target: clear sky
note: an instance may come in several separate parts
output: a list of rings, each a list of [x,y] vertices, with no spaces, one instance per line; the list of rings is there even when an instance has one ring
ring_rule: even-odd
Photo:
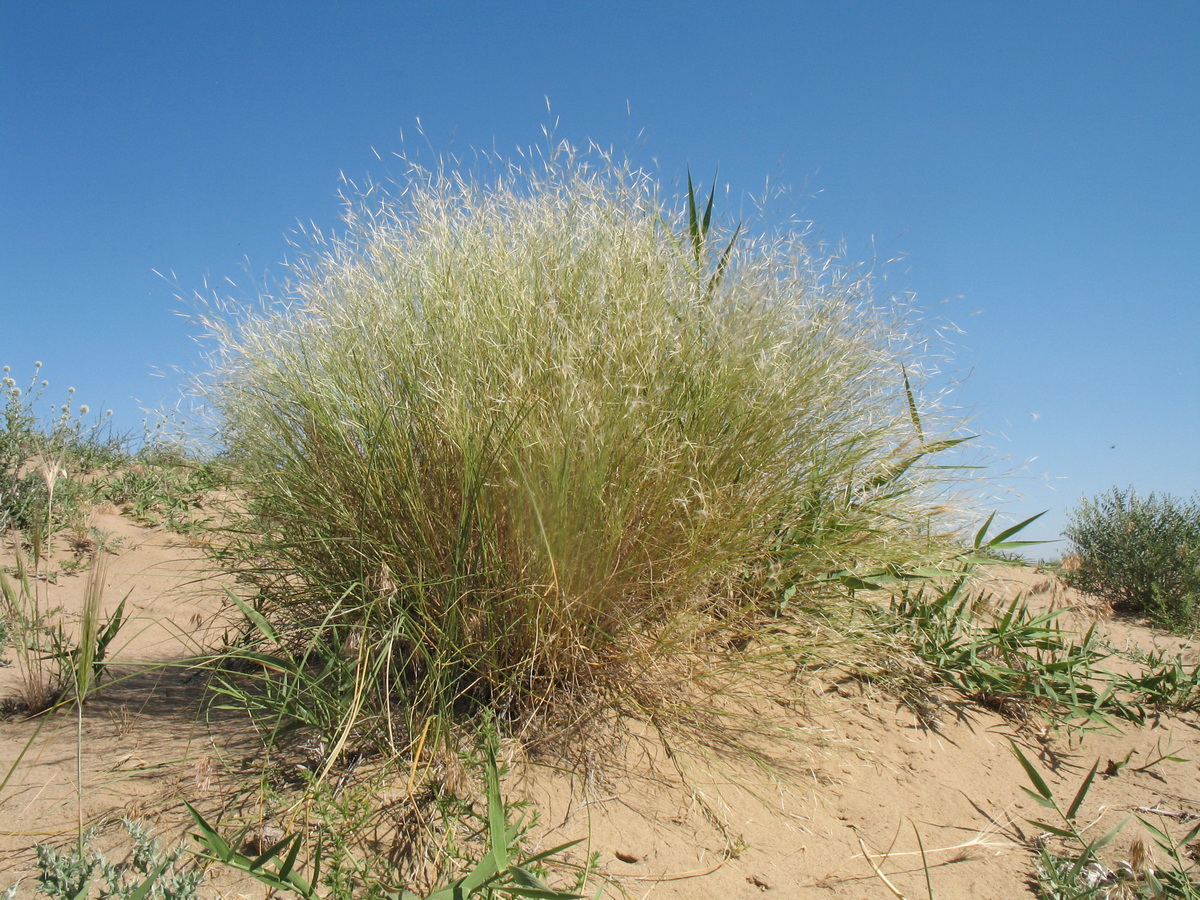
[[[0,0],[0,361],[22,377],[40,359],[53,397],[75,385],[80,402],[113,409],[120,428],[140,431],[143,407],[171,403],[180,380],[171,370],[195,366],[194,334],[176,297],[230,277],[241,287],[282,261],[298,221],[336,227],[340,177],[384,179],[402,169],[389,154],[415,144],[450,152],[493,147],[504,155],[542,141],[541,126],[557,121],[557,137],[615,147],[672,184],[689,168],[703,178],[717,170],[734,208],[772,181],[794,188],[784,209],[814,222],[814,234],[861,259],[889,260],[881,292],[914,292],[930,316],[958,324],[955,398],[996,456],[999,485],[1026,495],[1003,508],[1012,517],[1050,509],[1033,536],[1053,539],[1077,499],[1118,485],[1189,496],[1200,487],[1200,6],[1190,2],[561,2],[73,2]]]

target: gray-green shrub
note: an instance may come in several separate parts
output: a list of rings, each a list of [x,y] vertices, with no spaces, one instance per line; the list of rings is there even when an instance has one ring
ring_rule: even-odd
[[[145,823],[122,817],[121,821],[134,845],[127,858],[114,863],[91,846],[99,830],[94,828],[84,833],[79,841],[62,848],[40,843],[35,848],[38,868],[36,893],[58,900],[81,900],[98,891],[99,897],[111,900],[194,900],[204,877],[204,870],[192,861],[183,859],[184,851],[182,846],[166,853]],[[8,888],[7,896],[16,897],[19,883]]]
[[[205,319],[217,344],[200,388],[249,497],[245,519],[233,528],[226,564],[256,586],[254,629],[273,655],[256,659],[295,699],[310,723],[327,704],[340,704],[390,742],[413,740],[430,714],[442,719],[479,702],[516,714],[614,689],[651,688],[660,659],[726,645],[782,588],[858,563],[916,562],[938,553],[936,517],[948,473],[923,461],[954,442],[925,439],[938,423],[918,418],[920,344],[891,305],[876,303],[867,280],[810,250],[799,233],[756,239],[742,229],[711,248],[693,198],[668,203],[648,176],[604,160],[594,167],[564,151],[537,169],[505,168],[490,181],[413,167],[396,199],[350,207],[343,236],[326,240],[295,271],[286,298],[251,309],[219,311]]]
[[[1123,490],[1115,487],[1091,500],[1085,499],[1069,515],[1069,522],[1064,534],[1081,560],[1078,569],[1068,574],[1073,586],[1105,598],[1124,611],[1146,615],[1168,627],[1185,630],[1194,626],[1200,600],[1200,497],[1185,500],[1169,495],[1140,496],[1131,488]]]

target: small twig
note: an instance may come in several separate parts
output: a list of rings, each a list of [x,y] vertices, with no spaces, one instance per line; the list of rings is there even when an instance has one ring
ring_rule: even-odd
[[[728,862],[728,856],[710,867],[691,871],[657,876],[651,875],[616,875],[605,873],[604,878],[620,881],[628,880],[633,881],[644,881],[661,882],[676,881],[707,876],[716,871]]]
[[[614,795],[606,797],[585,800],[581,801],[577,808],[584,808],[593,805],[597,805],[614,801],[620,799],[620,795],[614,794]]]
[[[859,837],[858,842],[862,851],[863,857],[876,875],[897,900],[906,900],[905,896],[899,890],[887,877],[873,859],[863,839]]]
[[[895,858],[928,855],[960,851],[978,847],[983,848],[994,849],[998,851],[1014,849],[1017,845],[1008,840],[998,841],[984,840],[985,836],[981,833],[971,840],[950,846],[934,848],[925,848],[923,852],[919,850],[905,851],[889,851],[884,858]]]

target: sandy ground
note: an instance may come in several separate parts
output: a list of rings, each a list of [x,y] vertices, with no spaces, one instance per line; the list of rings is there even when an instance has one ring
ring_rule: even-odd
[[[1037,833],[1023,818],[1047,815],[1020,790],[1027,781],[1010,747],[1014,741],[1036,762],[1057,794],[1068,801],[1094,761],[1132,760],[1113,777],[1097,777],[1084,808],[1083,820],[1101,819],[1093,834],[1139,807],[1175,815],[1144,814],[1171,827],[1200,810],[1200,725],[1196,716],[1165,717],[1121,734],[1068,735],[1020,728],[996,714],[970,705],[948,705],[933,728],[888,696],[830,672],[801,704],[781,702],[761,712],[795,727],[801,738],[777,749],[779,764],[768,772],[737,759],[667,755],[661,742],[643,735],[630,741],[624,764],[583,779],[540,765],[516,765],[505,786],[509,795],[529,798],[542,815],[535,839],[541,848],[585,837],[572,853],[578,862],[594,851],[610,884],[605,896],[634,898],[757,897],[833,898],[930,897],[945,898],[1012,898],[1033,895],[1034,861],[1027,841]],[[123,814],[148,819],[165,834],[179,834],[187,823],[183,798],[210,810],[253,770],[256,737],[237,713],[199,715],[202,674],[168,664],[219,640],[229,611],[222,584],[204,571],[203,552],[183,537],[144,528],[114,513],[97,515],[94,524],[121,539],[119,550],[108,557],[104,601],[110,611],[125,596],[130,620],[118,637],[112,682],[83,710],[82,792],[76,788],[77,738],[74,715],[0,721],[0,824],[0,888],[24,876],[20,896],[32,896],[32,847],[37,842],[70,840],[81,809],[87,823],[105,823]],[[1083,625],[1104,611],[1032,570],[1004,569],[990,581],[999,599],[1023,591],[1041,605],[1066,605]],[[1195,649],[1122,620],[1102,619],[1100,626],[1115,645],[1173,646],[1195,665]],[[87,576],[64,574],[40,587],[46,607],[79,608]],[[263,897],[260,887],[226,875],[201,891],[205,897]],[[0,669],[0,698],[20,693],[18,666]],[[1112,845],[1112,860],[1123,858],[1140,830],[1134,821]],[[1181,762],[1167,760],[1136,770],[1169,749]],[[120,833],[106,827],[100,841]]]

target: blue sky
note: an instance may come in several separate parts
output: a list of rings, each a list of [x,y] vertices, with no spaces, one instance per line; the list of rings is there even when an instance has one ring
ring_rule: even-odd
[[[772,181],[794,189],[777,212],[813,220],[815,235],[860,259],[901,260],[882,268],[881,292],[914,292],[931,317],[958,324],[955,398],[996,456],[999,485],[1026,494],[1003,508],[1012,517],[1050,509],[1033,536],[1052,539],[1077,500],[1116,485],[1188,495],[1200,489],[1200,268],[1200,3],[844,2],[482,3],[326,2],[2,3],[0,12],[0,360],[20,376],[41,360],[52,398],[71,385],[92,408],[112,407],[119,427],[140,431],[143,407],[172,403],[179,381],[172,369],[195,366],[194,334],[176,297],[231,277],[246,297],[249,283],[284,259],[297,222],[337,225],[339,177],[382,179],[401,170],[390,153],[419,145],[450,152],[493,147],[503,154],[542,141],[541,126],[557,120],[557,137],[615,147],[673,184],[686,171],[719,175],[734,208]]]

